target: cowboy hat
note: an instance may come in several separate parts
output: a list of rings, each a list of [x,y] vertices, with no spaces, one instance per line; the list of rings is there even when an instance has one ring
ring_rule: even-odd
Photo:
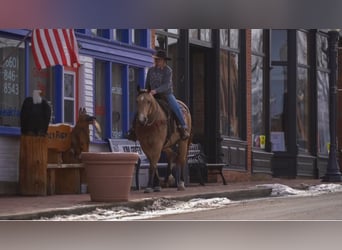
[[[153,54],[153,58],[158,58],[166,60],[171,60],[171,58],[167,57],[166,52],[162,50],[158,50],[154,56]]]

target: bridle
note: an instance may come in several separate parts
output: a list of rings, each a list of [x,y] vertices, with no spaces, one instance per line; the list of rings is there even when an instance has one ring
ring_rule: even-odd
[[[151,104],[147,113],[147,122],[143,125],[146,126],[151,126],[155,123],[157,122],[158,113],[158,108],[159,109],[161,109],[157,102],[157,99],[156,101],[152,95],[151,100]],[[166,123],[166,120],[160,120],[160,123],[157,123],[157,125],[159,124]],[[149,121],[151,117],[152,119],[153,120]],[[161,110],[159,110],[160,112],[164,112]]]

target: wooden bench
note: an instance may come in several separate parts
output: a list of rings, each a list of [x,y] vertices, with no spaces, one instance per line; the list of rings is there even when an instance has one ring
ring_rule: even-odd
[[[113,152],[135,152],[139,154],[139,159],[136,165],[135,172],[135,185],[137,190],[140,190],[140,183],[139,179],[140,175],[140,169],[149,169],[149,162],[140,145],[139,142],[135,142],[125,139],[108,139],[110,151]],[[167,163],[161,160],[157,165],[158,169],[162,168],[166,169],[167,165]]]
[[[80,192],[81,183],[85,183],[85,172],[84,167],[82,163],[63,163],[62,158],[62,153],[69,149],[71,144],[71,136],[72,126],[67,124],[53,124],[49,125],[48,132],[48,153],[47,176],[47,195],[60,194],[79,194]]]
[[[220,174],[224,185],[226,185],[226,181],[222,172],[222,168],[227,164],[221,163],[208,163],[205,155],[200,144],[190,144],[188,153],[188,157],[187,162],[189,168],[192,168],[196,170],[201,185],[204,185],[204,179],[202,173],[204,167],[206,171],[210,171],[211,174]],[[113,152],[137,152],[139,155],[139,159],[136,165],[135,176],[135,185],[138,190],[140,189],[139,174],[141,168],[149,169],[149,162],[146,156],[142,150],[139,143],[135,142],[125,139],[108,139],[110,150]],[[167,168],[167,163],[163,160],[161,160],[156,167],[161,168]]]
[[[202,173],[203,168],[211,174],[218,174],[221,176],[223,184],[225,185],[227,184],[222,171],[224,166],[226,166],[226,164],[222,163],[209,163],[208,164],[206,155],[204,153],[200,144],[190,144],[188,152],[188,164],[189,168],[195,168],[196,171],[201,185],[204,185],[204,179]]]

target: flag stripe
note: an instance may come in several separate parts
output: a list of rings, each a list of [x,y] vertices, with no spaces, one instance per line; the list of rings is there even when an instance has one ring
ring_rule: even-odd
[[[52,39],[51,38],[51,32],[53,31],[49,30],[45,30],[45,32],[46,40],[49,48],[54,47],[56,46],[54,41],[56,40]],[[51,50],[50,52],[54,62],[55,62],[59,61],[58,56],[57,58],[56,52],[55,50]]]
[[[51,66],[58,65],[70,66],[79,67],[78,47],[76,38],[72,29],[34,29],[32,37],[32,50],[35,62],[38,69],[42,69]]]

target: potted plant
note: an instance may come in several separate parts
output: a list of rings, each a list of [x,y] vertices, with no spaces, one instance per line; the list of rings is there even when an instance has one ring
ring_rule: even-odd
[[[134,168],[138,160],[138,153],[120,152],[82,152],[81,157],[83,163],[85,167],[87,182],[90,195],[92,201],[102,202],[125,201],[129,200],[129,196]]]

